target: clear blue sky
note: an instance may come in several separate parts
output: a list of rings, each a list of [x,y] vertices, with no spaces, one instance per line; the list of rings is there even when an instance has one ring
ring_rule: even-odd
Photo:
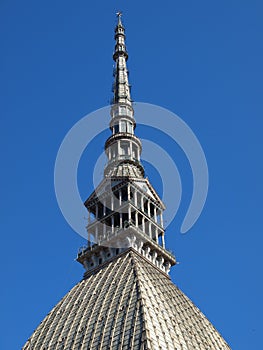
[[[83,244],[83,239],[72,231],[61,214],[56,201],[53,184],[53,171],[57,150],[67,131],[84,115],[108,104],[111,97],[113,36],[116,10],[123,9],[126,29],[133,100],[153,103],[170,109],[185,120],[200,140],[208,161],[210,176],[210,185],[208,199],[201,218],[186,236],[179,233],[179,228],[188,205],[191,192],[188,164],[178,151],[169,150],[186,178],[182,204],[176,218],[167,231],[168,245],[176,254],[181,263],[171,273],[172,279],[200,308],[214,324],[233,348],[241,350],[262,348],[262,247],[263,243],[262,216],[262,142],[263,120],[262,112],[263,50],[263,5],[261,0],[183,1],[83,1],[12,1],[2,0],[0,4],[1,66],[1,256],[1,331],[0,348],[4,350],[19,349],[46,314],[74,284],[82,278],[83,268],[74,260],[78,247]],[[80,165],[79,185],[83,199],[90,194],[92,162],[84,155]],[[97,147],[102,151],[104,139],[97,140]]]

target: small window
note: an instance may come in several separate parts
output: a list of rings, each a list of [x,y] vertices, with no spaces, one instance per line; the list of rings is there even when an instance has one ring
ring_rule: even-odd
[[[112,147],[112,158],[115,158],[117,156],[118,152],[117,148],[117,144],[114,144]]]
[[[127,132],[127,125],[125,121],[121,121],[121,132]]]
[[[121,155],[126,156],[130,155],[129,154],[129,144],[124,142],[122,143],[121,144]]]
[[[118,133],[119,131],[119,124],[115,124],[117,125],[114,125],[114,133]]]
[[[136,153],[137,147],[134,145],[133,144],[132,151],[132,157],[135,158],[136,158]]]
[[[128,122],[127,125],[127,132],[129,133],[133,133],[132,127],[132,123],[130,122]]]
[[[125,109],[125,107],[120,107],[120,114],[125,114],[126,107]]]

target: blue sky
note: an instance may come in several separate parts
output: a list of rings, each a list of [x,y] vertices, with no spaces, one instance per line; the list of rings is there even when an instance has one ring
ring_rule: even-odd
[[[234,349],[244,350],[261,348],[262,319],[262,172],[262,119],[263,6],[261,1],[250,0],[194,1],[76,1],[49,1],[42,2],[26,1],[0,1],[1,65],[1,154],[2,158],[1,183],[1,334],[0,349],[19,349],[42,319],[69,289],[82,278],[83,268],[74,260],[79,246],[83,245],[83,240],[66,223],[57,205],[53,183],[54,164],[59,146],[67,131],[84,115],[108,104],[111,99],[113,35],[116,10],[123,9],[126,29],[133,100],[152,103],[169,109],[180,116],[192,128],[202,145],[208,162],[210,178],[209,194],[203,213],[193,228],[185,236],[178,232],[188,206],[192,191],[189,165],[178,149],[167,139],[165,145],[180,170],[183,181],[183,198],[178,214],[166,232],[168,246],[175,252],[180,263],[171,273],[172,280],[199,306]],[[83,201],[92,191],[91,176],[94,161],[87,149],[79,165],[79,187]],[[158,190],[158,174],[149,166],[147,172]],[[105,134],[94,140],[94,148],[101,153]],[[138,128],[138,135],[144,135]]]

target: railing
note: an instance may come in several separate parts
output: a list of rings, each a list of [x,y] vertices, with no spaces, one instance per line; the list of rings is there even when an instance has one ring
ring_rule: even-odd
[[[96,243],[91,243],[91,241],[89,246],[87,245],[83,246],[78,249],[78,257],[82,255],[88,251],[91,251],[95,249],[96,246],[97,248],[98,244]]]
[[[121,107],[116,107],[118,108],[114,109],[113,113],[113,117],[126,116],[133,118],[131,117],[133,117],[133,113],[129,108],[125,107],[121,109]],[[115,103],[114,98],[112,104],[114,104]],[[113,85],[114,89],[116,88],[115,84],[114,86]]]
[[[174,259],[174,252],[170,250],[164,248],[157,242],[147,234],[141,228],[137,226],[133,220],[129,221],[124,220],[123,227],[117,227],[119,226],[114,227],[114,228],[113,232],[112,229],[107,230],[104,234],[100,235],[98,242],[94,243],[90,242],[90,245],[86,245],[79,248],[78,253],[78,257],[79,257],[89,251],[91,251],[95,249],[98,245],[103,244],[104,241],[108,241],[113,238],[117,236],[122,232],[126,231],[127,230],[131,227],[142,235],[147,238],[152,245],[157,246],[165,250],[167,255],[168,255]]]
[[[108,162],[106,166],[105,167],[105,168],[109,165],[116,163],[121,162],[124,160],[129,160],[133,162],[137,165],[141,165],[137,158],[132,157],[130,156],[118,155],[118,157],[114,158],[109,161]]]

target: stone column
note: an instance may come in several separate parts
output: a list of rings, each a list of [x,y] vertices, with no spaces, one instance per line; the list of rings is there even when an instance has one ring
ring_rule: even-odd
[[[149,237],[152,238],[152,222],[149,222]]]
[[[157,244],[158,242],[158,229],[159,228],[155,227],[155,238]]]
[[[111,193],[111,209],[113,212],[114,208],[114,195],[115,194]]]
[[[141,195],[141,209],[144,213],[144,203],[143,199],[144,199],[143,195]]]
[[[128,222],[131,222],[131,207],[129,203],[128,206]]]
[[[145,219],[143,215],[142,220],[142,231],[145,232]]]
[[[154,220],[157,224],[157,211],[155,205],[154,208]]]
[[[119,206],[123,205],[122,204],[122,191],[123,190],[119,189]]]
[[[162,240],[162,247],[165,248],[165,242],[164,237],[164,233],[163,231],[161,236]]]
[[[150,218],[150,201],[148,199],[147,205],[148,215]]]
[[[106,214],[106,200],[103,200],[103,216],[107,215]]]
[[[123,222],[122,213],[119,213],[120,217],[120,228],[124,227],[123,226]]]
[[[95,243],[98,244],[98,224],[96,224],[95,229]]]
[[[131,199],[130,183],[128,183],[127,188],[127,193],[128,201],[132,200]]]
[[[88,231],[88,240],[87,244],[88,242],[88,247],[92,246],[91,245],[90,237],[90,233]]]
[[[162,228],[163,226],[163,214],[161,211],[160,216],[160,224]]]
[[[135,188],[134,197],[134,203],[137,208],[137,203],[138,199],[137,195],[137,191]]]
[[[111,225],[112,233],[114,233],[114,217],[112,214],[111,219]]]
[[[129,155],[131,159],[132,157],[132,141],[130,141],[129,145],[130,143],[130,152]]]
[[[117,143],[118,151],[117,150],[117,155],[120,155],[121,153],[120,141],[118,139]]]

